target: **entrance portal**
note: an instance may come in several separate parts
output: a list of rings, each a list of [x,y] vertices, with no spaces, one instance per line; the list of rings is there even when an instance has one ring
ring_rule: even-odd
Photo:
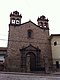
[[[38,47],[36,48],[30,44],[30,45],[24,48],[20,49],[21,53],[21,71],[24,72],[31,72],[35,71],[40,70],[40,49]]]

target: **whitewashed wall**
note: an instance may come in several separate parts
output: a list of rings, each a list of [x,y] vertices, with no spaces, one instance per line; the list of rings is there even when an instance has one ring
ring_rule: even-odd
[[[53,36],[51,40],[52,53],[53,60],[53,64],[56,64],[56,60],[57,62],[58,60],[60,65],[60,36]],[[57,45],[54,46],[54,42],[57,42]]]

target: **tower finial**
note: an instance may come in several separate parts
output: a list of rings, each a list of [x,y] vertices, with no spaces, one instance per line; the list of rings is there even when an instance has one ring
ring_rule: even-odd
[[[49,22],[48,18],[46,19],[47,18],[43,15],[39,17],[38,16],[37,23],[38,21],[38,26],[42,27],[44,29],[49,29],[48,24],[48,20]]]

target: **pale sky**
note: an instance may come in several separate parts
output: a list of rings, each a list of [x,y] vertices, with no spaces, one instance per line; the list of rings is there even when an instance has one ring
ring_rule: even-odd
[[[35,23],[37,24],[37,20],[38,16],[45,15],[49,20],[49,21],[50,34],[60,34],[60,0],[0,0],[0,47],[6,47],[7,45],[8,35],[8,31],[9,27],[8,26],[10,18],[9,16],[11,12],[16,11],[16,10],[20,12],[22,15],[22,23],[25,22],[29,21],[30,20]]]

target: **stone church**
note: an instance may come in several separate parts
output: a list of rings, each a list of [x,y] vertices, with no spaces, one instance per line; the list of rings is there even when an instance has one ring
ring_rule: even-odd
[[[47,72],[51,69],[52,65],[52,56],[51,49],[51,45],[49,37],[50,36],[49,33],[49,20],[43,15],[37,18],[37,23],[39,24],[36,24],[30,20],[30,21],[23,23],[21,23],[22,15],[18,13],[20,12],[17,11],[15,11],[11,13],[10,16],[9,32],[8,36],[8,40],[7,55],[5,61],[5,67],[7,71],[13,71],[28,72],[41,71],[45,71]]]

